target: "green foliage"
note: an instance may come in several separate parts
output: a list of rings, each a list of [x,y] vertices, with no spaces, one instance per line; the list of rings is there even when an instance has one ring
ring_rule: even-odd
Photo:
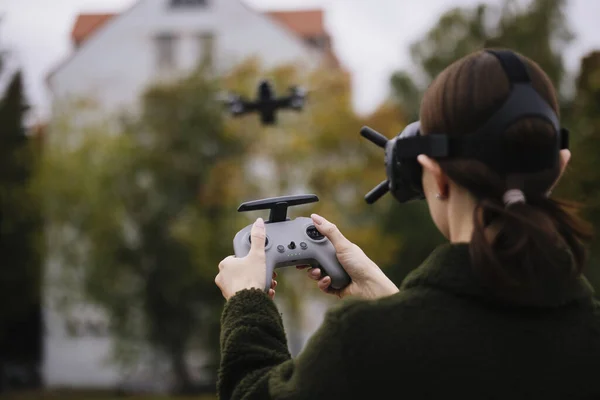
[[[27,392],[22,392],[3,394],[3,400],[35,400],[39,399],[52,400],[216,400],[216,395],[207,394],[196,396],[179,396],[157,395],[117,395],[108,391],[93,391],[71,390],[49,390],[41,392],[37,391]]]
[[[482,4],[471,9],[454,8],[443,14],[436,25],[420,40],[414,43],[410,49],[410,53],[415,63],[422,68],[425,78],[429,81],[433,79],[451,63],[477,49],[482,48],[492,35],[494,30],[488,23],[490,10],[490,6]]]
[[[598,233],[600,225],[600,192],[598,183],[600,179],[597,157],[600,147],[600,117],[597,111],[600,106],[600,51],[593,51],[582,59],[580,72],[576,84],[577,91],[572,104],[569,108],[572,135],[575,139],[572,149],[573,155],[570,168],[564,179],[560,194],[578,201],[584,206],[583,216],[593,224],[595,235],[590,251],[591,261],[586,273],[593,285],[600,291],[600,248],[600,237]]]
[[[362,197],[381,176],[381,154],[364,145],[357,128],[362,123],[352,110],[349,77],[337,70],[307,71],[298,66],[283,65],[272,69],[265,69],[258,60],[248,60],[217,81],[206,79],[201,71],[176,83],[151,88],[144,97],[140,116],[128,118],[115,136],[111,125],[83,124],[81,114],[89,115],[88,109],[75,108],[52,128],[53,145],[47,149],[38,187],[45,194],[53,261],[66,267],[56,279],[64,285],[64,309],[83,300],[92,302],[106,312],[114,335],[119,339],[115,351],[122,366],[139,360],[140,353],[150,349],[168,356],[182,386],[190,383],[183,358],[197,348],[218,350],[219,317],[223,301],[214,281],[219,261],[233,252],[231,241],[236,231],[259,216],[234,212],[241,202],[258,198],[305,192],[318,192],[322,202],[290,210],[290,216],[320,212],[338,224],[348,236],[380,261],[387,260],[385,249],[394,248],[394,242],[381,241],[377,225]],[[256,114],[237,119],[223,118],[222,106],[215,101],[217,92],[226,88],[253,98],[259,79],[271,79],[279,93],[291,85],[305,85],[311,89],[308,107],[303,113],[280,112],[278,126],[261,127]],[[293,332],[301,331],[305,299],[317,295],[315,285],[294,269],[280,272],[278,302],[283,303]],[[402,124],[397,110],[388,103],[370,119],[374,127],[398,129]],[[299,350],[302,344],[290,337],[292,351]],[[74,103],[89,109],[93,102],[78,100]]]
[[[36,161],[35,149],[26,135],[23,120],[27,108],[23,93],[21,73],[16,73],[12,78],[0,102],[0,250],[3,258],[3,266],[0,272],[0,318],[0,349],[5,358],[14,361],[36,361],[40,355],[39,341],[40,329],[40,318],[39,314],[40,294],[41,249],[40,240],[41,220],[37,202],[31,187],[31,179],[35,169]]]
[[[98,305],[106,312],[111,324],[111,330],[119,340],[115,354],[124,365],[139,360],[137,352],[154,351],[170,361],[182,390],[194,385],[185,358],[199,348],[212,353],[212,373],[218,358],[218,318],[223,302],[220,292],[214,283],[218,262],[230,253],[231,242],[222,238],[232,238],[236,231],[234,193],[241,184],[238,172],[244,143],[225,127],[220,106],[215,101],[218,85],[199,72],[177,82],[149,89],[143,98],[141,115],[124,123],[117,135],[111,135],[108,128],[100,126],[76,127],[68,117],[54,126],[53,135],[63,135],[63,140],[53,138],[57,145],[47,149],[40,179],[40,189],[45,193],[47,214],[51,227],[50,241],[54,259],[65,267],[61,281],[71,280],[72,285],[83,285],[84,293],[79,293],[72,287],[65,292],[72,296],[66,304],[85,299]]]
[[[455,8],[443,14],[435,26],[427,32],[425,36],[412,45],[410,51],[413,61],[420,71],[414,79],[407,72],[399,71],[393,75],[391,82],[395,98],[403,108],[410,111],[410,116],[414,118],[418,108],[414,105],[419,104],[420,93],[417,88],[422,92],[437,75],[453,62],[477,50],[485,48],[504,47],[516,50],[539,63],[557,87],[561,86],[564,73],[562,53],[573,37],[564,16],[566,0],[531,0],[527,4],[511,0],[505,0],[499,9],[483,3],[471,8]]]
[[[394,72],[391,79],[391,83],[393,90],[393,94],[396,101],[401,104],[408,120],[419,120],[419,106],[422,92],[418,85],[414,81],[412,77],[405,71]]]

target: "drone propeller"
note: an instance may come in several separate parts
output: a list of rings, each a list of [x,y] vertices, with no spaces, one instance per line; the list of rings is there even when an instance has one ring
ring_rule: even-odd
[[[290,95],[288,101],[289,101],[289,105],[292,109],[296,110],[300,110],[304,107],[307,97],[307,93],[305,89],[301,87],[297,86],[291,86],[289,89]]]
[[[291,93],[293,95],[301,97],[305,97],[307,94],[307,93],[306,89],[300,86],[294,85],[289,88],[289,90]]]
[[[217,94],[216,99],[218,102],[222,103],[227,106],[228,106],[234,102],[240,100],[240,96],[237,95],[233,93],[225,91],[222,91]]]
[[[238,116],[244,112],[245,108],[244,102],[241,96],[237,95],[233,93],[222,91],[217,94],[217,101],[222,104],[230,111],[233,116]]]
[[[369,127],[366,126],[361,129],[360,134],[367,139],[379,147],[385,149],[388,142],[388,139],[383,135]],[[389,192],[390,188],[390,184],[389,180],[385,180],[379,184],[368,193],[365,197],[365,199],[368,204],[372,204],[378,200],[383,196]]]

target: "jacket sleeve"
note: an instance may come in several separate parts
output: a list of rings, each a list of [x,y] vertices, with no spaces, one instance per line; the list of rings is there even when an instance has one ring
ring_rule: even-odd
[[[282,319],[273,301],[261,290],[253,289],[239,292],[228,301],[223,312],[221,322],[221,362],[217,387],[220,400],[239,399],[271,399],[275,400],[292,399],[337,398],[351,397],[345,370],[339,313],[329,311],[320,329],[310,339],[301,353],[295,360],[291,358],[287,345]]]

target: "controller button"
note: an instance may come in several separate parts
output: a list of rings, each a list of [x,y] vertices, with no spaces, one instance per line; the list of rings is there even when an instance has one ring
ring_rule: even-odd
[[[324,239],[324,236],[318,231],[314,225],[310,225],[307,229],[306,232],[309,237],[314,240],[319,240]]]
[[[265,242],[265,247],[269,245],[269,239],[267,235]],[[250,244],[252,243],[252,239],[250,234],[248,237],[248,240]]]
[[[278,245],[277,248],[278,252],[283,253],[285,251],[285,247],[282,245]]]
[[[292,250],[296,248],[296,246],[295,242],[292,241],[288,246],[288,248]]]
[[[307,245],[305,242],[301,242],[300,245],[301,249],[306,250],[308,246]]]

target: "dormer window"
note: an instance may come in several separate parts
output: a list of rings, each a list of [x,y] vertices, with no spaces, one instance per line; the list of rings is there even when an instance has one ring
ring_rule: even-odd
[[[168,33],[161,33],[155,37],[156,50],[157,64],[158,69],[162,71],[169,70],[176,68],[176,50],[177,38],[174,34]]]
[[[329,42],[328,37],[323,35],[318,35],[320,36],[310,36],[305,38],[305,40],[309,45],[318,49],[323,50],[327,49],[329,45]]]
[[[208,0],[170,0],[170,3],[172,7],[206,7],[208,2]]]

